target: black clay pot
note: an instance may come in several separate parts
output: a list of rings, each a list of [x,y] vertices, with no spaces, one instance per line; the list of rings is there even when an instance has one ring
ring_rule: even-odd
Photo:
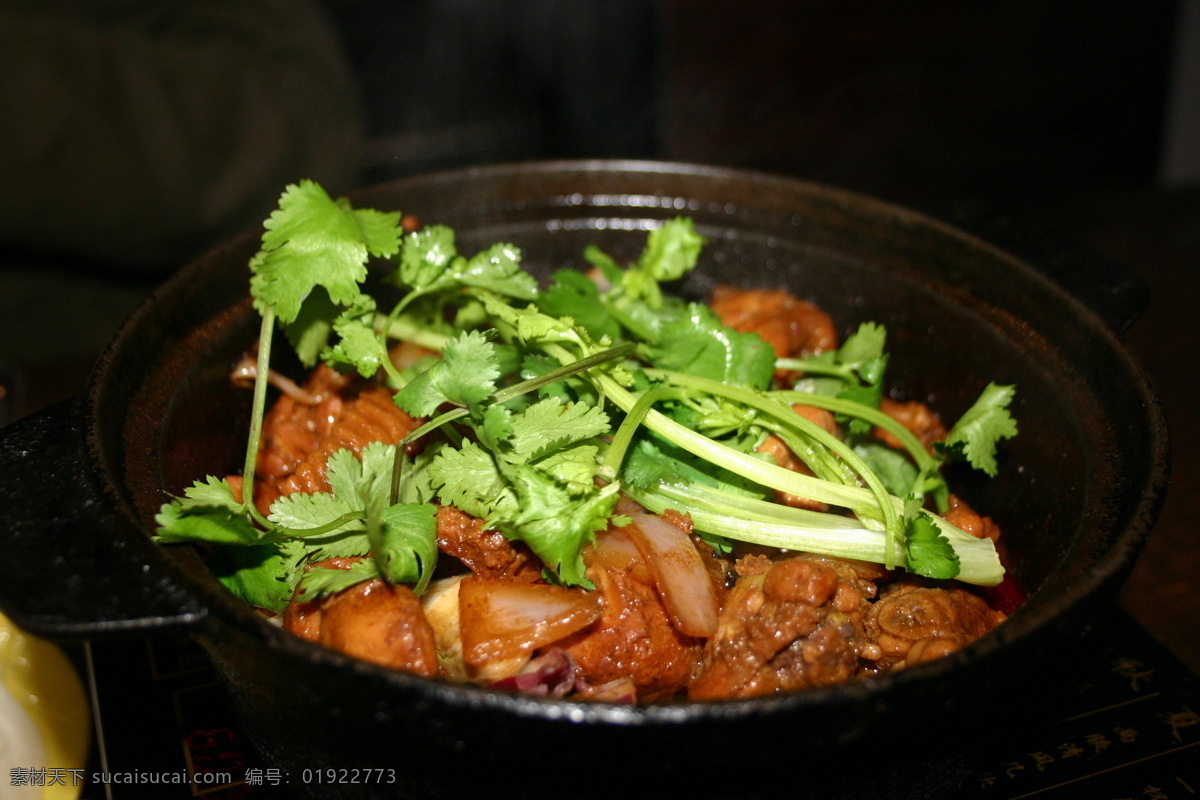
[[[373,667],[290,637],[226,594],[189,549],[161,550],[147,538],[164,491],[178,491],[198,476],[231,472],[240,462],[248,398],[226,380],[231,365],[256,336],[257,320],[246,301],[247,260],[259,244],[254,231],[182,270],[148,300],[120,331],[81,397],[13,425],[1,432],[0,591],[5,611],[34,633],[61,638],[185,630],[210,653],[247,732],[271,765],[287,770],[294,790],[316,797],[571,796],[620,792],[626,784],[733,797],[788,789],[788,796],[837,796],[840,787],[852,792],[902,744],[949,732],[951,742],[1015,717],[1031,687],[1052,685],[1070,662],[1048,656],[1072,646],[1099,600],[1110,596],[1124,578],[1150,529],[1166,482],[1164,422],[1144,374],[1118,338],[1144,301],[1136,285],[1086,257],[1028,261],[950,225],[870,199],[798,181],[725,169],[645,162],[574,162],[500,166],[409,179],[357,192],[356,205],[403,211],[456,228],[463,253],[500,241],[515,242],[538,271],[579,264],[585,244],[598,243],[623,261],[636,257],[647,227],[675,215],[690,215],[709,242],[701,267],[683,289],[699,297],[717,282],[786,287],[830,311],[843,332],[871,319],[888,327],[891,385],[901,399],[926,399],[947,418],[957,418],[987,381],[1017,384],[1020,436],[1005,446],[997,480],[953,476],[975,507],[999,520],[1015,576],[1030,598],[995,632],[949,658],[901,673],[824,690],[746,701],[636,708],[543,700],[424,680]],[[302,770],[356,767],[390,771],[362,782],[303,783]],[[910,792],[937,793],[939,781],[926,770],[890,772]],[[1091,301],[1087,305],[1042,272],[1048,267]]]

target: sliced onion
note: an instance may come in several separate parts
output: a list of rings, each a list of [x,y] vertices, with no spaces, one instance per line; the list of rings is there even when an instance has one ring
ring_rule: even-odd
[[[589,567],[596,566],[603,568],[621,568],[632,569],[645,562],[640,549],[623,529],[611,528],[597,534],[589,553],[585,553],[585,561]]]
[[[661,597],[673,624],[677,630],[689,636],[708,637],[716,633],[719,608],[718,597],[709,574],[693,542],[683,530],[655,515],[647,513],[631,514],[632,523],[622,529],[633,539],[649,564]]]
[[[580,696],[590,701],[632,705],[637,703],[637,689],[633,680],[627,677],[622,677],[608,682],[599,686],[587,688],[580,690]]]
[[[461,581],[459,588],[460,627],[464,658],[468,665],[479,666],[496,659],[505,660],[523,657],[528,658],[536,648],[552,643],[581,629],[600,617],[602,607],[599,594],[556,586],[504,580],[490,580],[471,575]]]
[[[423,612],[434,632],[439,661],[448,677],[453,680],[469,680],[469,673],[462,656],[462,645],[460,631],[458,590],[463,576],[455,576],[432,582],[421,598]]]

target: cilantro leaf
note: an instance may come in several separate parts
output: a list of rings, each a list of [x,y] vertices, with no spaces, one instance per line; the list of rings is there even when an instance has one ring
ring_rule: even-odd
[[[298,587],[306,601],[312,600],[347,589],[364,581],[382,578],[382,574],[375,561],[368,559],[352,563],[345,568],[314,567],[305,571],[298,581]]]
[[[198,481],[185,490],[184,496],[162,506],[155,519],[157,525],[156,540],[165,543],[176,543],[188,541],[199,541],[217,544],[247,545],[260,541],[262,534],[247,517],[243,505],[235,499],[232,486],[226,481],[209,476],[203,481]]]
[[[882,380],[887,358],[884,350],[886,342],[886,328],[874,322],[864,322],[842,345],[837,351],[837,363],[855,372],[865,385],[879,385]]]
[[[374,301],[354,306],[341,313],[333,322],[332,329],[340,337],[337,344],[324,350],[321,355],[322,359],[332,365],[342,365],[355,368],[363,378],[371,378],[389,357],[387,352],[374,329]]]
[[[453,230],[443,226],[431,226],[404,236],[396,279],[420,294],[428,294],[466,286],[479,288],[517,299],[532,300],[537,296],[536,280],[521,268],[521,250],[510,244],[496,244],[468,259],[458,254]]]
[[[592,587],[591,582],[586,577],[582,554],[584,546],[594,540],[595,534],[606,528],[618,498],[619,484],[614,483],[583,497],[573,497],[570,492],[544,473],[527,464],[511,468],[509,478],[517,499],[518,511],[509,520],[500,522],[497,527],[508,535],[523,540],[554,574],[566,584]]]
[[[538,298],[538,305],[545,313],[558,318],[568,317],[587,330],[592,337],[598,340],[605,336],[614,340],[620,338],[622,331],[620,323],[614,318],[601,299],[600,290],[594,282],[583,274],[574,270],[560,270],[554,274],[552,285]]]
[[[307,536],[300,540],[312,560],[318,560],[336,558],[365,557],[371,554],[371,544],[365,532],[347,533],[339,532],[330,534]]]
[[[593,404],[598,403],[598,396],[594,386],[580,375],[573,375],[545,385],[538,390],[538,394],[543,397],[554,397],[566,402],[577,401]],[[544,376],[561,366],[555,359],[534,354],[526,354],[521,363],[520,376],[524,381]]]
[[[268,521],[297,532],[321,528],[347,515],[355,515],[354,519],[349,520],[325,533],[344,533],[362,530],[361,509],[353,494],[346,497],[326,492],[297,492],[278,498],[272,503],[268,517]]]
[[[455,243],[455,235],[453,230],[445,226],[433,225],[408,234],[403,237],[397,276],[399,282],[421,292],[434,284],[442,276],[453,259],[458,255]]]
[[[481,441],[487,442],[488,448],[494,450],[497,443],[510,438],[513,432],[513,410],[507,405],[493,403],[487,406],[483,412],[481,424],[478,429]]]
[[[366,262],[369,255],[385,256],[397,252],[399,239],[398,214],[354,210],[345,200],[334,200],[318,185],[309,180],[287,187],[280,200],[279,207],[266,221],[261,250],[251,261],[251,294],[258,311],[271,310],[279,321],[285,325],[296,320],[303,304],[315,287],[323,286],[334,304],[348,307],[362,301],[360,285],[366,276]]]
[[[291,600],[302,573],[306,550],[299,540],[281,542],[243,547],[220,548],[209,560],[209,567],[220,582],[232,593],[247,603],[279,613],[283,612]]]
[[[513,417],[512,432],[504,455],[516,463],[527,463],[549,453],[581,441],[594,438],[609,432],[611,428],[607,414],[600,407],[579,403],[564,403],[556,398],[546,398],[528,407]]]
[[[920,475],[918,467],[902,452],[892,449],[877,441],[866,441],[854,446],[854,451],[880,478],[892,494],[903,497],[920,490],[916,485]]]
[[[506,296],[524,300],[534,300],[538,295],[536,281],[533,276],[523,270],[520,264],[521,254],[519,249],[509,244],[496,244],[470,258],[454,274],[455,280],[463,285],[481,288]]]
[[[590,343],[590,338],[569,320],[553,317],[544,313],[536,306],[532,305],[520,308],[515,307],[496,295],[480,292],[479,297],[488,313],[496,320],[510,326],[521,341],[528,342],[549,342],[582,344],[586,342]]]
[[[162,543],[178,543],[188,541],[241,545],[251,544],[259,540],[259,533],[241,510],[233,511],[218,507],[195,506],[185,509],[175,502],[163,506],[155,518],[157,525],[156,540]]]
[[[445,447],[439,450],[428,467],[428,476],[442,503],[454,506],[471,515],[486,519],[509,516],[516,511],[518,500],[503,478],[491,454],[475,443],[469,441],[460,448]]]
[[[595,490],[597,476],[600,471],[598,445],[579,445],[554,452],[537,461],[536,467],[561,485],[573,496],[581,496]]]
[[[944,441],[937,446],[944,455],[961,455],[974,467],[992,477],[998,473],[995,452],[998,441],[1017,435],[1017,423],[1007,409],[1015,393],[1015,386],[1001,386],[990,382],[980,396],[951,429]]]
[[[436,557],[436,524],[433,519],[435,508],[427,503],[389,503],[396,446],[373,441],[364,447],[358,457],[348,449],[336,450],[328,459],[326,473],[332,492],[298,493],[280,498],[272,505],[270,519],[273,523],[289,526],[294,535],[301,535],[304,530],[322,529],[322,535],[304,541],[310,550],[319,551],[322,558],[370,553],[383,577],[394,582],[417,582],[421,587],[430,578]]]
[[[735,385],[764,389],[772,383],[775,367],[775,352],[756,333],[742,333],[724,325],[713,311],[704,305],[692,303],[688,306],[686,316],[669,321],[660,328],[658,343],[647,349],[655,366]]]
[[[619,284],[624,271],[613,258],[596,245],[590,244],[585,247],[583,255],[586,261],[592,265],[595,269],[610,286]]]
[[[479,331],[467,331],[448,342],[443,351],[443,358],[418,375],[396,394],[395,401],[398,406],[413,416],[422,417],[432,415],[441,404],[448,402],[471,410],[472,414],[482,413],[482,404],[495,390],[495,383],[500,374],[495,346]]]
[[[622,482],[638,489],[653,488],[666,483],[692,483],[743,496],[765,498],[768,494],[761,486],[743,477],[695,456],[670,443],[654,438],[639,438],[631,448],[625,460],[621,473]]]
[[[317,287],[309,295],[302,304],[295,320],[284,326],[285,335],[302,364],[308,367],[314,366],[327,348],[334,331],[334,321],[345,312],[342,307],[334,303],[323,288]],[[359,302],[364,302],[368,299],[364,296]]]
[[[856,402],[869,408],[879,408],[883,394],[883,381],[888,358],[884,350],[886,339],[886,328],[873,322],[864,322],[839,348],[818,353],[803,359],[780,359],[775,362],[778,368],[805,372],[804,376],[795,387],[800,390],[830,395]],[[837,418],[852,439],[863,439],[870,433],[872,425],[858,417],[838,414]]]
[[[386,507],[380,512],[381,522],[380,534],[372,544],[372,555],[381,573],[391,582],[415,583],[414,591],[419,595],[432,575],[438,553],[435,512],[437,507],[427,503],[415,504],[398,504]]]
[[[370,442],[363,447],[358,455],[347,449],[341,449],[334,452],[328,458],[325,476],[335,496],[348,500],[357,501],[359,508],[364,508],[367,497],[387,497],[390,493],[392,475],[395,459],[395,445],[378,442]]]
[[[660,307],[663,300],[659,283],[679,279],[695,266],[705,239],[695,232],[693,222],[687,218],[675,218],[651,231],[635,268],[626,271],[622,278],[622,287],[627,297],[646,301],[652,307]]]
[[[935,579],[948,579],[956,577],[960,571],[960,560],[954,549],[932,520],[923,514],[916,514],[909,523],[905,545],[907,568],[910,572]]]
[[[648,235],[646,244],[636,264],[622,271],[609,256],[595,247],[588,248],[584,255],[604,276],[610,287],[599,295],[610,316],[637,337],[649,342],[657,341],[657,332],[664,322],[686,315],[685,305],[678,298],[664,297],[660,282],[678,279],[695,267],[704,239],[695,232],[691,219],[677,218],[666,222]]]

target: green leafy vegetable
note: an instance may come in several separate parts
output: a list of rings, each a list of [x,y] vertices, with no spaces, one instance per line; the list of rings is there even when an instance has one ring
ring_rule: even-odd
[[[415,378],[397,394],[396,403],[410,414],[420,417],[434,413],[441,404],[448,403],[469,409],[473,414],[481,414],[481,404],[491,396],[500,373],[495,347],[483,333],[469,330],[447,343],[440,360]]]
[[[704,241],[689,219],[671,219],[649,233],[638,259],[625,267],[594,246],[583,253],[602,279],[560,270],[544,292],[521,266],[519,249],[503,242],[470,256],[459,253],[453,230],[435,225],[404,235],[398,214],[356,209],[308,181],[288,187],[265,226],[261,250],[250,262],[252,298],[263,319],[242,500],[229,482],[207,477],[164,506],[157,517],[160,542],[198,541],[215,548],[214,568],[225,585],[250,602],[278,611],[298,588],[311,598],[375,578],[425,588],[438,557],[434,501],[455,506],[531,549],[560,583],[587,586],[583,550],[601,530],[626,521],[614,509],[623,493],[655,512],[671,509],[690,515],[696,530],[722,549],[732,540],[870,560],[930,577],[996,584],[1003,572],[991,541],[972,537],[921,506],[926,494],[944,500],[944,459],[958,458],[995,475],[997,443],[1017,433],[1009,408],[1013,388],[990,385],[933,454],[879,407],[887,361],[885,329],[865,322],[837,349],[802,359],[778,359],[760,336],[730,330],[710,308],[665,294],[661,284],[683,278],[697,263]],[[392,386],[397,406],[425,421],[403,441],[332,452],[325,473],[331,491],[281,497],[263,515],[251,502],[274,328],[279,324],[305,365],[318,361]],[[388,343],[397,337],[440,353],[402,371],[390,362]],[[779,467],[756,449],[767,435],[777,436],[808,467],[805,473]],[[390,307],[364,289],[370,259],[386,265],[386,282],[403,291]],[[828,409],[846,428],[845,442],[791,410],[794,402]],[[770,501],[775,492],[801,495],[832,507],[827,513],[792,508]],[[777,369],[803,373],[794,390],[773,391]],[[877,426],[893,434],[902,446],[893,450],[867,435]],[[329,558],[347,559],[344,570],[310,566]],[[406,445],[423,438],[421,453],[410,462]]]
[[[1014,387],[989,383],[975,403],[967,410],[949,432],[941,447],[942,452],[951,455],[961,455],[974,467],[991,476],[996,474],[995,448],[998,442],[1017,435],[1017,424],[1007,409],[1015,393]]]
[[[242,504],[234,498],[232,487],[225,481],[210,476],[186,489],[183,497],[163,506],[156,518],[158,539],[165,543],[197,541],[219,544],[252,544],[259,541],[261,534],[245,515]]]
[[[771,383],[775,369],[775,353],[757,334],[741,333],[726,327],[712,310],[699,304],[689,304],[686,316],[670,320],[660,327],[658,343],[646,349],[650,360],[662,369],[681,372],[741,386],[764,389]]]
[[[961,562],[949,540],[928,515],[917,515],[910,521],[908,535],[905,542],[906,560],[909,569],[917,574],[936,579],[947,579],[957,577],[961,572]]]

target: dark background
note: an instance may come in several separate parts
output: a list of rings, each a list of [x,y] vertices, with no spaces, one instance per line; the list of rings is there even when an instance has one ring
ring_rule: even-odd
[[[321,8],[353,79],[360,137],[354,167],[330,178],[336,189],[462,164],[558,157],[662,158],[754,168],[822,181],[937,213],[984,208],[1066,237],[1121,264],[1151,288],[1151,301],[1127,337],[1155,379],[1174,430],[1174,480],[1161,522],[1121,601],[1192,667],[1200,671],[1200,609],[1193,583],[1200,566],[1195,520],[1197,431],[1191,410],[1200,234],[1200,196],[1188,141],[1200,141],[1200,112],[1188,101],[1196,74],[1188,33],[1195,29],[1187,0],[1079,3],[1073,0],[1011,0],[1007,3],[735,0],[512,0],[327,0]],[[0,239],[0,368],[6,393],[0,423],[78,390],[93,359],[124,316],[159,281],[198,252],[261,220],[281,186],[260,186],[266,201],[240,210],[184,242],[150,226],[100,231],[94,249],[69,237],[31,242],[12,230]],[[192,35],[128,12],[155,3],[111,2],[99,28],[162,38]],[[48,184],[22,196],[21,203],[48,216],[87,182]],[[115,237],[144,238],[146,259],[124,262],[98,245]],[[122,202],[120,186],[81,204]],[[19,127],[29,120],[0,107],[0,124]],[[308,128],[319,129],[326,109],[313,104]],[[208,21],[204,42],[227,29]],[[303,135],[299,127],[279,131],[282,142]],[[7,15],[32,12],[0,6],[0,25]],[[106,75],[89,72],[78,80],[103,81]],[[197,191],[183,182],[165,191]],[[93,161],[107,157],[99,141]],[[220,6],[213,0],[179,7]]]

